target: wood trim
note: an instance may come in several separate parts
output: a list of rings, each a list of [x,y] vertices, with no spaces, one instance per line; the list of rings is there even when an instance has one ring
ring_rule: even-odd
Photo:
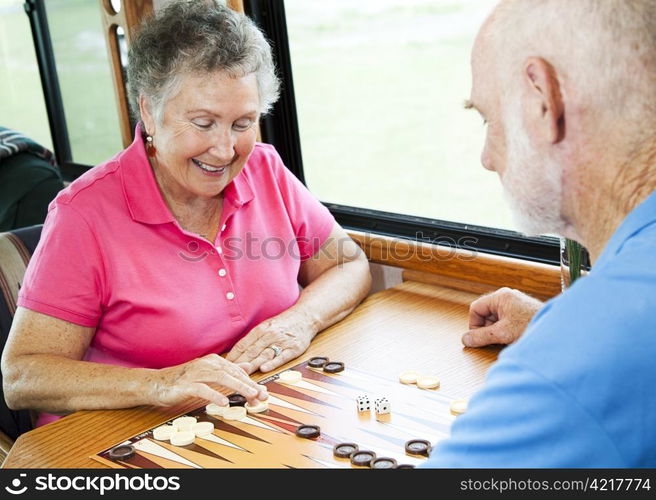
[[[411,281],[443,287],[466,292],[478,295],[482,295],[496,290],[500,287],[494,285],[471,281],[464,280],[447,276],[431,273],[406,269],[402,273],[402,278],[403,282]]]
[[[10,452],[12,447],[14,443],[12,439],[10,439],[7,435],[0,431],[0,464],[1,466]]]
[[[227,0],[226,3],[227,7],[238,12],[243,14],[244,13],[244,9],[243,0]]]
[[[476,293],[481,293],[505,286],[517,289],[540,299],[547,299],[559,294],[561,290],[559,266],[555,266],[477,252],[418,242],[357,231],[348,231],[349,234],[363,250],[371,262],[432,274],[437,277],[431,283]],[[415,279],[422,275],[409,274]],[[425,282],[426,276],[418,280]]]
[[[145,17],[153,15],[153,0],[123,0],[119,12],[114,11],[109,0],[99,0],[103,27],[110,63],[110,67],[119,117],[119,122],[123,146],[128,147],[132,141],[132,130],[130,122],[130,112],[118,43],[117,29],[120,25],[124,31],[126,42],[128,46],[137,28]]]

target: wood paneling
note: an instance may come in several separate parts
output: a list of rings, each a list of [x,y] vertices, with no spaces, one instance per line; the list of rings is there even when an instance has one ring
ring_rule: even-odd
[[[236,12],[244,13],[244,11],[243,0],[227,0],[226,5],[233,10],[238,11]]]
[[[448,276],[405,269],[402,273],[402,277],[403,281],[414,281],[458,290],[480,295],[492,292],[498,289],[498,286],[454,278]]]
[[[123,0],[119,11],[115,12],[109,0],[99,0],[100,4],[103,28],[110,61],[111,71],[117,105],[122,142],[125,148],[132,142],[132,131],[130,121],[130,114],[125,82],[119,48],[117,30],[119,26],[124,30],[126,43],[128,47],[137,27],[143,19],[153,13],[153,0]]]
[[[364,251],[370,261],[449,278],[450,286],[445,279],[444,285],[463,290],[464,282],[475,283],[470,291],[484,291],[505,286],[517,289],[541,299],[550,298],[560,293],[561,289],[559,267],[515,259],[442,246],[426,244],[407,240],[354,231],[349,231],[349,235],[355,240]]]

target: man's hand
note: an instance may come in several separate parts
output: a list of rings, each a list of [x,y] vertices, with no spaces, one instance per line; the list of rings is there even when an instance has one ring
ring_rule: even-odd
[[[476,300],[470,305],[469,316],[469,330],[462,338],[463,344],[468,347],[480,347],[492,344],[511,344],[519,338],[534,315],[543,306],[542,302],[516,290],[504,287],[492,293],[483,296]]]

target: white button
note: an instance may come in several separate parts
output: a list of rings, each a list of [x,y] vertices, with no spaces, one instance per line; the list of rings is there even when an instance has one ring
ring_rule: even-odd
[[[217,245],[216,249],[219,254],[222,254],[222,248],[218,246]]]
[[[226,270],[222,268],[218,271],[218,275],[222,277],[226,276]]]
[[[223,224],[221,228],[221,231],[224,231],[226,228],[226,224]]]
[[[235,296],[234,293],[230,292],[229,291],[226,295],[226,298],[229,300],[233,300]]]

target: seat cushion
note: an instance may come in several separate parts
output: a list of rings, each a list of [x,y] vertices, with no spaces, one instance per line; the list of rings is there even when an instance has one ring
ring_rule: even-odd
[[[3,350],[11,327],[12,320],[16,309],[16,301],[18,293],[28,262],[38,243],[42,226],[38,225],[0,234],[0,342]],[[32,428],[32,421],[30,412],[25,410],[17,411],[10,410],[6,405],[3,393],[0,402],[0,430],[13,439]]]

